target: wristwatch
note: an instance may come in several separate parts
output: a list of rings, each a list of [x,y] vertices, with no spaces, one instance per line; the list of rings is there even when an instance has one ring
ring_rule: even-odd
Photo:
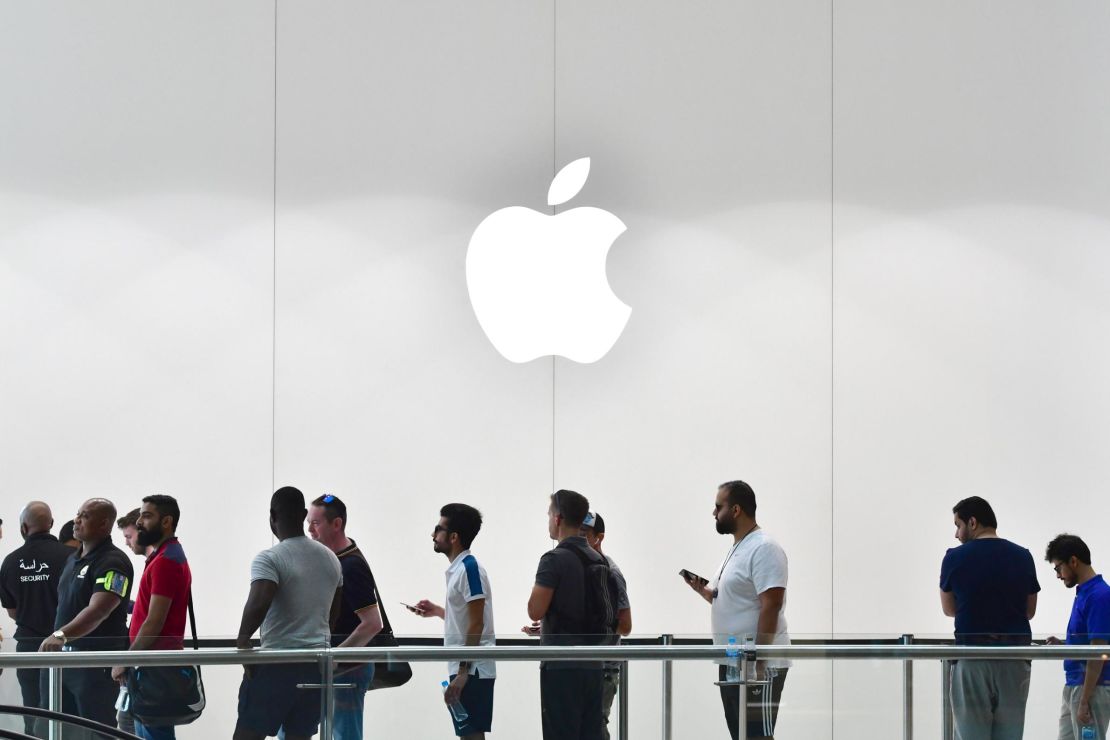
[[[63,645],[66,644],[67,640],[65,633],[61,630],[58,630],[52,633],[52,637],[53,637],[61,641]]]

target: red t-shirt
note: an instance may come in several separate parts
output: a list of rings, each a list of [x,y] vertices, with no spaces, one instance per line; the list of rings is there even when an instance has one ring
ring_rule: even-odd
[[[176,538],[170,538],[148,557],[139,585],[130,624],[130,638],[133,643],[140,628],[147,618],[152,594],[167,597],[171,602],[161,634],[151,649],[184,649],[184,635],[187,619],[187,605],[191,583],[191,572],[182,548]]]

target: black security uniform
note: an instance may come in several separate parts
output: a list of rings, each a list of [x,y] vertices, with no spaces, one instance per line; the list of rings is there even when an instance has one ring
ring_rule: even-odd
[[[97,627],[87,635],[66,641],[63,651],[126,650],[129,644],[125,605],[129,595],[133,579],[133,567],[129,557],[107,538],[82,557],[80,551],[67,561],[59,586],[59,602],[53,630],[61,629],[89,605],[94,594],[102,592],[112,593],[121,601]],[[116,712],[114,704],[118,694],[118,685],[111,677],[111,668],[81,668],[62,670],[62,711],[116,727]],[[45,687],[47,672],[43,671],[41,689],[43,698],[49,696]]]
[[[42,640],[53,632],[58,602],[58,586],[66,561],[76,552],[46,532],[29,535],[22,546],[8,555],[0,566],[0,603],[6,609],[15,609],[17,652],[36,652]],[[40,668],[21,668],[16,671],[24,706],[40,707]],[[24,717],[25,734],[35,734],[36,723],[33,718]]]

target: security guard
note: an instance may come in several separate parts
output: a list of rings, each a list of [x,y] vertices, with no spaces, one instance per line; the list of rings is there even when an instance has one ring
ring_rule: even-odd
[[[127,554],[112,544],[110,537],[117,515],[114,505],[106,499],[94,498],[83,503],[74,519],[74,535],[82,546],[67,563],[59,584],[59,605],[54,625],[55,631],[41,643],[39,651],[78,650],[127,650],[129,643],[126,622],[126,606],[133,579],[133,567]],[[111,679],[110,668],[76,668],[62,671],[63,712],[116,727],[115,702],[119,686]],[[49,695],[43,686],[42,696]]]
[[[42,640],[53,631],[58,603],[58,583],[67,561],[74,554],[74,550],[58,541],[50,532],[53,525],[52,513],[48,505],[40,501],[32,501],[25,506],[20,515],[20,531],[25,543],[6,557],[0,567],[0,602],[16,624],[17,652],[32,652],[37,650]],[[16,671],[24,707],[40,707],[40,668],[21,668]],[[35,718],[24,717],[25,734],[38,735]]]

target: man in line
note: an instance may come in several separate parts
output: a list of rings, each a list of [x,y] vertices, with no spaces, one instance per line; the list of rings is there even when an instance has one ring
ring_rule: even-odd
[[[940,595],[943,614],[955,618],[955,642],[964,645],[1028,645],[1031,641],[1030,621],[1035,614],[1039,585],[1032,556],[1028,550],[998,536],[996,515],[989,503],[977,495],[960,501],[953,508],[953,519],[960,546],[948,550],[942,562],[940,578]],[[1022,738],[1031,671],[1030,662],[1011,660],[959,660],[952,669],[951,699],[956,736],[960,740],[1018,740]]]
[[[307,511],[302,491],[292,487],[283,487],[272,495],[270,506],[270,528],[280,542],[255,556],[251,566],[251,587],[243,612],[237,640],[238,649],[251,649],[251,636],[261,627],[261,647],[265,649],[325,648],[329,646],[330,622],[340,607],[342,578],[340,564],[332,550],[304,536],[304,527]],[[320,684],[320,670],[312,663],[246,665],[239,693],[238,717],[233,740],[256,740],[275,735],[283,728],[287,740],[305,740],[315,734],[319,724],[320,700],[318,691],[298,689],[297,683]]]
[[[58,602],[58,584],[66,562],[75,552],[49,533],[53,525],[52,513],[48,505],[40,501],[31,501],[20,513],[20,531],[25,543],[6,557],[0,567],[0,602],[16,624],[15,638],[17,652],[35,652],[43,640],[53,631]],[[40,668],[25,668],[17,670],[23,705],[27,707],[43,707],[40,692]],[[24,717],[25,734],[41,737],[44,733],[44,723],[34,718]]]
[[[338,558],[342,573],[342,598],[340,609],[331,640],[333,647],[365,647],[383,629],[383,617],[379,608],[376,585],[367,562],[355,542],[346,535],[347,507],[338,497],[328,494],[315,499],[308,511],[308,531],[310,536],[333,552]],[[338,740],[361,740],[363,733],[364,699],[373,677],[373,663],[363,663],[344,670],[336,678],[337,682],[355,684],[352,688],[335,689],[333,736]]]
[[[478,510],[466,504],[452,503],[441,508],[439,520],[432,533],[434,551],[447,557],[450,564],[446,572],[446,606],[440,606],[426,599],[420,600],[412,611],[424,617],[434,616],[445,620],[444,646],[496,645],[493,618],[492,594],[487,573],[469,550],[482,525],[482,516]],[[456,736],[469,740],[483,740],[492,727],[493,696],[496,673],[494,661],[451,661],[448,668],[450,682],[444,696],[445,704],[461,703],[469,716],[462,723],[452,716]]]
[[[135,526],[132,550],[150,550],[140,582],[129,630],[130,650],[180,650],[184,648],[184,637],[191,586],[191,572],[183,549],[175,535],[180,516],[179,506],[173,497],[165,495],[152,495],[144,498]],[[148,726],[135,719],[135,734],[146,740],[172,740],[175,736],[174,726]],[[113,668],[112,677],[122,684],[126,681],[127,667]]]
[[[71,548],[75,550],[81,548],[81,542],[74,537],[74,524],[73,520],[69,520],[61,525],[58,536],[59,541]]]
[[[616,631],[610,643],[615,645],[620,643],[620,637],[631,633],[632,623],[630,604],[627,592],[626,579],[614,560],[602,551],[602,543],[605,537],[605,521],[599,513],[589,513],[584,521],[582,532],[591,548],[604,557],[608,564],[616,585],[615,596],[618,622]],[[609,740],[610,734],[608,727],[611,710],[616,694],[619,688],[620,662],[605,662],[603,669],[603,691],[602,696],[603,738]]]
[[[753,489],[745,481],[735,480],[719,485],[715,499],[713,514],[717,533],[733,537],[733,543],[712,581],[690,577],[686,578],[688,585],[711,605],[712,632],[715,644],[727,644],[730,637],[741,643],[751,638],[758,644],[788,645],[790,641],[784,610],[788,577],[788,561],[783,548],[762,530],[756,520],[756,499]],[[755,681],[744,685],[744,715],[748,738],[773,738],[781,697],[790,663],[782,660],[757,662]],[[730,733],[734,740],[739,737],[739,718],[741,710],[741,686],[720,686],[721,699]],[[722,682],[727,679],[727,665],[719,665],[719,675]]]
[[[111,542],[110,536],[116,517],[115,506],[107,499],[95,498],[83,503],[73,521],[75,538],[81,542],[81,548],[67,561],[59,583],[59,603],[52,635],[42,641],[39,651],[127,650],[126,604],[133,579],[133,567],[129,557]],[[62,671],[62,711],[114,727],[116,722],[114,703],[119,689],[108,668],[75,668]],[[47,671],[42,671],[40,687],[42,698],[47,696]],[[75,733],[67,729],[67,736]]]
[[[1053,567],[1058,579],[1068,588],[1076,588],[1076,593],[1066,635],[1066,643],[1072,645],[1106,645],[1110,639],[1110,587],[1092,567],[1090,550],[1080,537],[1062,533],[1047,545],[1045,558]],[[1059,724],[1059,740],[1080,740],[1082,727],[1094,727],[1098,740],[1105,740],[1110,719],[1110,667],[1105,659],[1064,660],[1065,684]],[[1051,644],[1060,644],[1059,640],[1053,637],[1047,641]]]
[[[116,524],[123,537],[126,548],[136,555],[149,557],[153,548],[149,547],[145,547],[139,544],[137,536],[138,532],[137,525],[140,516],[141,510],[137,508],[117,520]]]
[[[548,535],[559,544],[541,557],[533,589],[528,602],[528,614],[534,623],[523,630],[531,635],[538,631],[543,645],[596,645],[607,641],[615,629],[616,615],[613,578],[603,557],[592,549],[580,532],[589,510],[588,500],[578,492],[560,490],[552,494],[548,510]],[[602,664],[588,661],[551,661],[541,663],[541,703],[543,736],[545,740],[598,740],[603,737],[602,705]]]

